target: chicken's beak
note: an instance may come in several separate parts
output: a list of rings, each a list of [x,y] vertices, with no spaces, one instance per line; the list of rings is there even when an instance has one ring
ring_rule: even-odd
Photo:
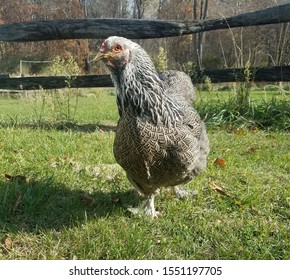
[[[111,53],[98,53],[93,59],[89,61],[89,63],[94,62],[96,62],[103,59],[107,59],[112,57]]]

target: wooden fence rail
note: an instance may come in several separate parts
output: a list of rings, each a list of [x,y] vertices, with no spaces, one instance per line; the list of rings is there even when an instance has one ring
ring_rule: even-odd
[[[215,19],[209,19],[197,21],[170,21],[148,20],[116,19],[82,19],[60,20],[35,21],[0,25],[0,41],[13,42],[21,42],[51,40],[74,39],[88,39],[105,38],[112,35],[123,36],[133,39],[141,39],[167,37],[177,36],[212,30],[240,27],[290,22],[290,4],[285,4],[261,10],[225,18]],[[25,90],[63,88],[68,86],[68,77],[60,76],[53,77],[24,77],[18,78],[0,77],[0,89],[19,90]],[[213,83],[222,82],[244,81],[244,69],[227,69],[223,70],[206,71],[197,73],[192,82],[202,82],[206,76],[210,78]],[[263,68],[252,68],[252,80],[256,82],[265,81],[290,81],[290,66],[283,67]],[[105,75],[98,76],[94,75],[87,76],[76,76],[70,77],[70,87],[74,88],[99,87],[110,87],[113,85],[109,76]]]
[[[105,87],[112,87],[113,84],[109,75],[89,75],[85,76],[75,76],[67,77],[63,76],[45,77],[31,77],[9,78],[0,78],[0,89],[19,90],[36,90],[41,88],[44,89],[56,89],[68,87],[75,88]],[[213,83],[228,82],[245,81],[244,69],[226,69],[224,70],[211,70],[195,73],[193,80],[193,83],[202,83],[205,77],[209,77]],[[258,68],[250,68],[251,75],[250,80],[256,82],[263,82],[286,81],[290,81],[290,66],[284,66],[286,67]]]
[[[126,37],[132,39],[142,39],[168,37],[197,33],[198,32],[229,28],[250,26],[290,22],[290,4],[285,4],[261,10],[225,18],[200,20],[201,21],[175,21],[143,20],[121,19],[78,19],[33,21],[29,22],[6,24],[0,25],[0,41],[15,42],[41,41],[46,40],[79,39],[88,39],[105,38],[113,35]]]

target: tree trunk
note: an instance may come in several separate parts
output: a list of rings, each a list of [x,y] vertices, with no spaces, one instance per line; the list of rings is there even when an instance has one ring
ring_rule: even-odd
[[[196,65],[198,70],[202,69],[203,48],[204,41],[205,37],[205,32],[200,32],[199,34],[195,33],[192,38],[193,40],[193,56],[195,64]],[[197,14],[198,2],[197,0],[193,0],[193,19],[196,21],[201,20],[205,20],[207,16],[208,6],[208,0],[201,0],[200,4],[200,8],[199,15]]]

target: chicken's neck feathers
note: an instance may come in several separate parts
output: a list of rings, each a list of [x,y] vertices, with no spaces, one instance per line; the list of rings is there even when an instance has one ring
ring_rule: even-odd
[[[160,78],[149,58],[145,57],[134,57],[124,68],[113,71],[111,75],[117,89],[117,102],[119,113],[121,117],[126,110],[131,109],[134,114],[138,117],[148,121],[155,125],[175,125],[178,120],[180,120],[182,113],[180,106],[166,93],[166,88],[163,82]]]

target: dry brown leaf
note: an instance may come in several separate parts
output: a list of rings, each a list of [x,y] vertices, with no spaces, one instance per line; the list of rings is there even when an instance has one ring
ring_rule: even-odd
[[[255,154],[256,152],[256,148],[254,147],[249,147],[248,149],[248,153]]]
[[[4,177],[9,181],[11,181],[12,177],[12,176],[8,174],[4,174]]]
[[[209,185],[211,188],[219,193],[228,197],[232,197],[230,195],[225,192],[227,191],[224,191],[221,187],[216,185],[216,184],[209,182]]]
[[[96,203],[95,199],[89,194],[87,193],[82,194],[80,195],[80,199],[85,205],[90,206],[90,207],[95,205]]]
[[[243,129],[238,129],[234,131],[234,134],[242,136],[247,135],[247,131]]]
[[[6,236],[4,240],[4,245],[7,250],[11,250],[12,248],[13,243],[11,238],[8,236]]]
[[[251,130],[252,133],[256,133],[259,132],[259,129],[256,127],[252,129]]]
[[[6,174],[4,175],[7,180],[13,182],[24,183],[28,182],[28,181],[27,177],[23,175],[18,175],[14,176],[12,175]]]
[[[226,160],[221,158],[217,158],[214,160],[214,164],[220,166],[221,167],[225,167],[226,165]]]

